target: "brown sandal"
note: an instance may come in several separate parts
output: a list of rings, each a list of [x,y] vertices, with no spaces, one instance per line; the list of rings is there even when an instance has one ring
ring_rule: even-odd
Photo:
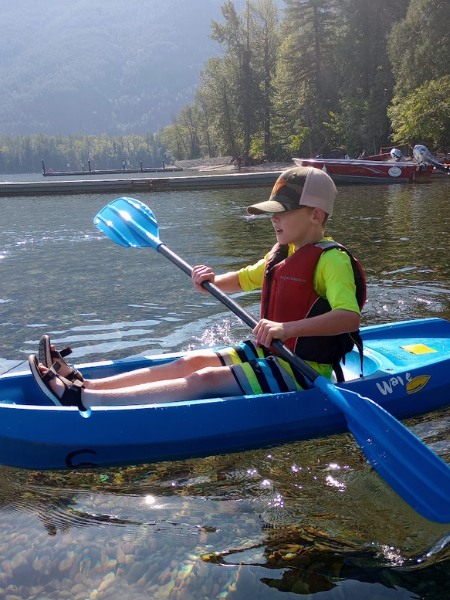
[[[71,381],[60,375],[51,368],[44,376],[40,371],[38,358],[34,355],[30,355],[28,359],[31,372],[40,390],[57,406],[75,406],[81,411],[87,411],[81,400],[81,392],[84,388],[83,384],[79,380]],[[60,378],[65,387],[64,391],[60,399],[57,395],[49,386],[49,382],[56,377]]]
[[[77,370],[71,367],[66,362],[64,358],[72,353],[71,347],[67,347],[59,351],[52,349],[49,336],[45,334],[41,338],[39,344],[39,362],[49,369],[53,367],[60,377],[63,377],[72,382],[77,380],[84,383],[83,375]]]

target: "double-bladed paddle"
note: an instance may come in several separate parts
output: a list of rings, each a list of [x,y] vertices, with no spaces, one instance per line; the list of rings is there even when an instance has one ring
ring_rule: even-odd
[[[290,364],[292,368],[300,373],[330,401],[343,412],[350,430],[366,456],[375,469],[394,490],[419,513],[434,522],[450,523],[450,467],[428,447],[392,415],[373,401],[357,393],[333,384],[293,353],[278,339],[271,343],[280,356]],[[152,247],[188,274],[192,276],[192,267],[165,245],[159,238],[158,224],[152,211],[140,201],[130,198],[118,198],[107,205],[94,217],[94,225],[110,239],[123,247]],[[227,307],[252,329],[257,325],[257,320],[211,282],[205,282],[202,286]]]

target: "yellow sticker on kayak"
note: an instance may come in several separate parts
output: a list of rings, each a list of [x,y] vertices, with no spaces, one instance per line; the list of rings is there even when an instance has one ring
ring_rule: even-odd
[[[418,392],[423,389],[430,379],[430,376],[426,375],[420,375],[422,376],[417,376],[412,379],[407,383],[406,388],[408,394],[412,394]]]
[[[436,352],[438,351],[434,349],[429,347],[424,344],[420,343],[416,344],[401,346],[402,349],[404,349],[409,352],[416,355],[432,353]]]

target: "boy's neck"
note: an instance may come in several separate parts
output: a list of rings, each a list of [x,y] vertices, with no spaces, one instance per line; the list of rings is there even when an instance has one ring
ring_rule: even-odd
[[[297,244],[294,244],[295,250],[297,250],[309,244],[312,244],[320,242],[324,237],[325,236],[325,232],[326,231],[322,230],[320,232],[316,232]]]

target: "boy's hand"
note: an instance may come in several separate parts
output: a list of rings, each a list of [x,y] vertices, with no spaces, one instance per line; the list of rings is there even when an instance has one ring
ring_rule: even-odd
[[[203,265],[195,265],[192,270],[192,278],[194,285],[199,292],[205,293],[209,293],[202,286],[202,282],[209,281],[214,283],[215,279],[215,274],[211,268],[207,266]]]
[[[283,342],[289,337],[286,334],[285,328],[283,323],[271,321],[266,319],[261,319],[253,330],[257,343],[267,348],[271,346],[273,340],[277,339]]]

